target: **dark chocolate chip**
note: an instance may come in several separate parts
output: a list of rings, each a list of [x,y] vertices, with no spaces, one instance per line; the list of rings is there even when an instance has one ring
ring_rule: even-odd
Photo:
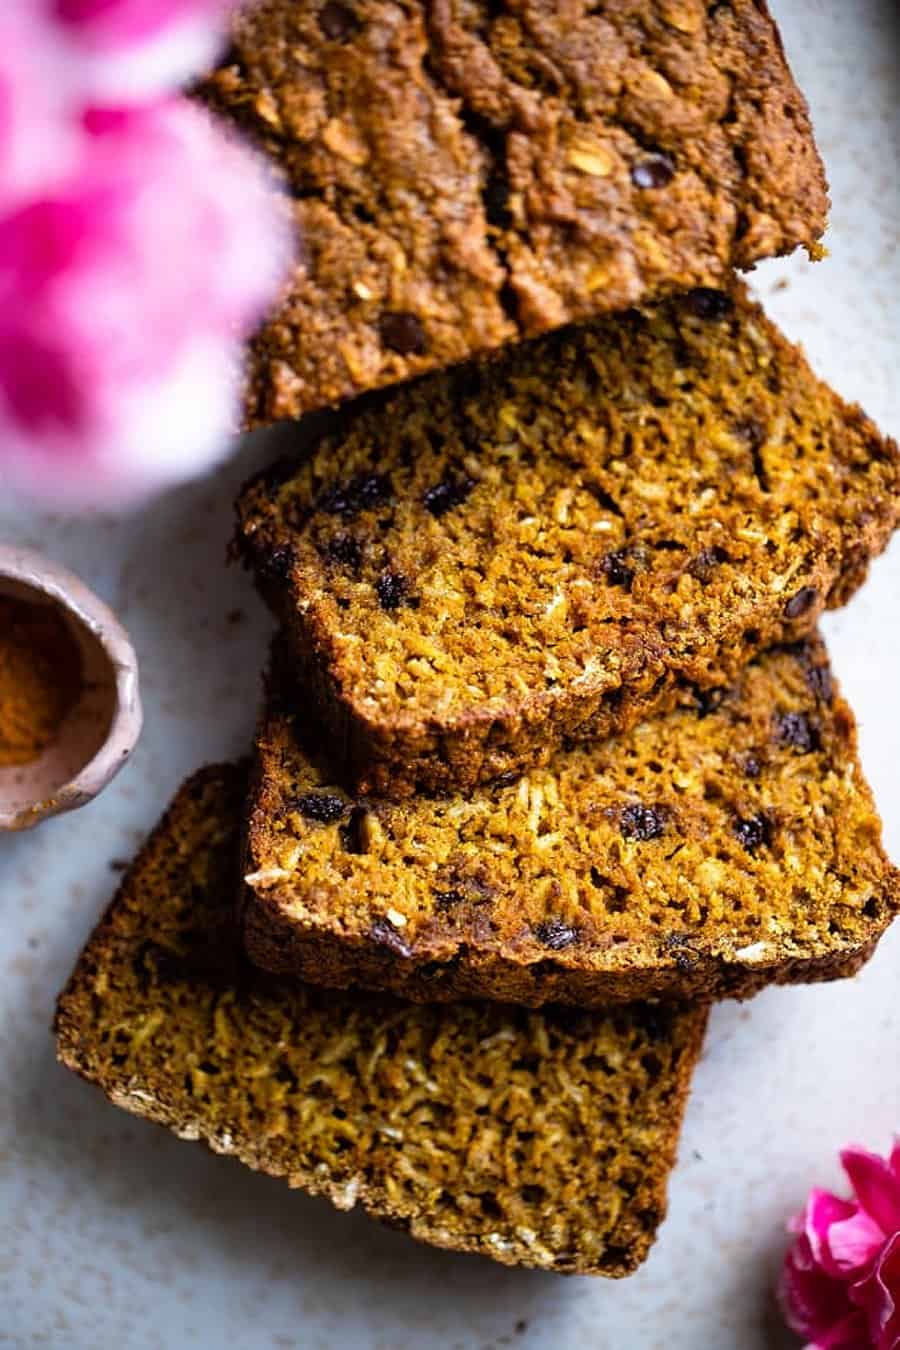
[[[705,585],[712,577],[718,567],[729,561],[729,556],[725,550],[718,546],[703,548],[688,564],[686,569],[689,574]]]
[[[576,929],[558,919],[551,919],[535,927],[535,934],[539,942],[544,946],[553,950],[563,950],[578,942],[578,933]]]
[[[447,473],[441,481],[426,490],[422,498],[423,504],[432,516],[440,518],[465,501],[474,487],[474,480],[467,477],[458,477]]]
[[[638,188],[651,190],[665,188],[671,181],[675,172],[675,166],[669,158],[662,154],[656,154],[632,166],[631,175],[632,181]]]
[[[295,559],[294,550],[289,546],[275,546],[262,556],[260,563],[260,571],[264,578],[280,581],[285,580],[289,575]]]
[[[325,37],[334,41],[340,41],[346,39],[360,26],[355,14],[346,5],[329,0],[320,10],[318,16],[319,27]]]
[[[460,889],[456,887],[444,890],[435,890],[433,893],[435,904],[440,911],[445,912],[462,903],[465,899],[465,893]]]
[[[730,314],[733,308],[733,302],[728,294],[720,290],[706,287],[698,287],[688,293],[686,303],[695,317],[705,320],[719,320]]]
[[[754,853],[761,847],[769,844],[771,840],[771,826],[767,817],[761,814],[750,817],[737,819],[734,826],[734,834],[740,844],[749,852]]]
[[[803,616],[815,605],[818,599],[818,593],[816,589],[811,587],[803,587],[784,605],[784,614],[787,619],[793,620]]]
[[[809,664],[806,670],[806,679],[808,686],[813,694],[824,702],[829,704],[833,701],[834,691],[832,673],[828,664]]]
[[[334,794],[324,793],[308,793],[300,796],[289,805],[305,818],[320,823],[332,823],[342,818],[346,813],[348,805],[342,798]]]
[[[350,518],[365,510],[373,509],[391,498],[392,484],[389,475],[380,473],[359,474],[345,484],[336,486],[323,492],[317,502],[317,509],[325,513]]]
[[[683,973],[687,973],[696,968],[699,959],[697,954],[692,947],[692,938],[685,934],[670,934],[664,940],[664,946],[672,954],[677,969]]]
[[[389,312],[382,315],[379,321],[379,331],[382,342],[387,347],[401,355],[423,355],[427,350],[427,335],[419,318],[413,314],[404,312]]]
[[[776,734],[778,742],[784,746],[795,749],[801,753],[809,753],[818,747],[819,741],[818,732],[803,712],[788,712],[779,715],[776,719]]]
[[[633,804],[623,808],[620,819],[620,829],[624,837],[644,842],[660,837],[665,831],[665,821],[662,813],[657,807]]]
[[[702,720],[718,709],[724,698],[726,690],[722,687],[706,689],[695,687],[693,693],[699,716]]]
[[[405,943],[397,930],[388,919],[380,919],[373,922],[370,929],[370,935],[376,943],[386,946],[397,955],[408,958],[411,954],[411,948]]]
[[[367,853],[367,848],[363,831],[363,827],[367,812],[364,806],[357,805],[352,808],[347,824],[340,829],[341,842],[345,852],[356,855],[361,855]]]
[[[513,224],[513,218],[509,208],[510,188],[506,179],[498,173],[492,173],[488,179],[485,187],[483,196],[486,218],[489,223],[499,229],[507,229]]]
[[[615,586],[620,586],[627,591],[631,590],[635,573],[633,568],[629,566],[626,560],[629,556],[625,550],[619,550],[608,554],[601,560],[600,568],[608,584]]]
[[[759,777],[762,771],[762,764],[758,757],[752,752],[747,752],[738,758],[738,763],[740,770],[744,776],[754,780]]]
[[[348,534],[339,534],[325,541],[319,545],[320,554],[326,561],[346,567],[355,572],[359,570],[362,558],[361,549],[358,541]]]
[[[376,583],[376,591],[381,608],[387,611],[397,610],[408,598],[409,584],[406,577],[401,573],[386,570],[381,573]]]

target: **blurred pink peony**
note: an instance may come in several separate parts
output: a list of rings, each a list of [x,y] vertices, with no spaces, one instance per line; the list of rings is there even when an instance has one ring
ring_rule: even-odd
[[[888,1160],[854,1146],[842,1151],[841,1160],[854,1192],[852,1199],[842,1199],[826,1191],[812,1190],[803,1213],[791,1221],[789,1228],[797,1236],[786,1257],[779,1294],[789,1326],[807,1341],[808,1350],[896,1350],[900,1345],[900,1141],[896,1141]]]
[[[68,83],[75,93],[94,101],[133,102],[174,89],[209,67],[223,44],[226,19],[236,0],[29,0],[45,17],[43,29],[65,62]]]
[[[202,110],[179,100],[138,111],[91,111],[84,118],[85,153],[70,180],[0,219],[0,480],[63,505],[115,505],[134,500],[169,481],[195,474],[222,455],[235,414],[239,346],[273,297],[288,257],[288,238],[258,158],[220,132]]]
[[[55,56],[46,49],[45,32],[18,0],[9,0],[9,10],[0,1],[0,210],[21,199],[28,193],[57,181],[72,167],[78,144],[77,128],[70,121],[71,111],[61,73],[54,65]]]

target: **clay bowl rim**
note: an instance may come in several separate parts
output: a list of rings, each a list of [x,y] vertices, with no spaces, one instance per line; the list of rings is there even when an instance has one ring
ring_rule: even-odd
[[[79,808],[95,798],[125,765],[138,741],[143,723],[137,655],[126,630],[111,609],[74,573],[35,550],[22,546],[0,544],[0,581],[11,581],[47,598],[89,634],[105,656],[113,676],[115,700],[111,722],[104,743],[76,775],[51,793],[47,800],[20,804],[12,810],[0,805],[0,832],[27,829],[54,815]]]

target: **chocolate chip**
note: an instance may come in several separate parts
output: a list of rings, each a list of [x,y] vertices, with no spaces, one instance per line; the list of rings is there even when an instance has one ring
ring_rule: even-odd
[[[698,963],[698,955],[692,948],[692,938],[686,934],[670,934],[664,940],[664,947],[672,954],[677,969],[684,974],[693,970]]]
[[[414,314],[403,312],[389,312],[382,315],[379,321],[379,331],[382,342],[387,347],[401,355],[423,355],[427,350],[427,337],[422,323]]]
[[[386,946],[397,955],[404,957],[412,956],[411,949],[402,939],[396,928],[386,919],[374,920],[370,928],[370,935],[376,943]]]
[[[262,556],[259,566],[261,574],[266,578],[283,582],[288,576],[295,561],[295,551],[289,546],[275,546]]]
[[[332,823],[342,818],[346,813],[348,804],[340,797],[334,794],[324,793],[308,793],[300,796],[290,804],[291,808],[299,812],[304,818],[321,823]]]
[[[457,477],[448,473],[440,482],[427,489],[423,495],[422,502],[431,515],[438,518],[443,516],[466,500],[474,486],[474,480],[467,477]]]
[[[675,166],[669,158],[661,153],[650,157],[634,165],[631,171],[631,177],[634,184],[641,189],[660,189],[670,184],[675,172]]]
[[[660,837],[665,831],[665,821],[662,813],[658,808],[639,804],[632,804],[623,809],[620,819],[620,829],[624,837],[644,842]]]
[[[695,317],[705,320],[719,320],[730,314],[733,308],[733,303],[730,297],[723,291],[706,287],[698,287],[688,293],[686,303]]]
[[[348,534],[340,534],[325,541],[319,545],[319,550],[322,557],[328,562],[341,565],[350,569],[355,572],[359,570],[361,562],[361,549],[358,541]]]
[[[826,703],[831,703],[834,695],[833,679],[830,667],[826,664],[810,664],[806,670],[806,681],[812,693],[819,699]]]
[[[464,901],[466,897],[463,891],[457,887],[444,890],[435,890],[433,893],[435,904],[440,911],[445,912],[453,908]]]
[[[408,597],[409,584],[406,577],[401,573],[386,570],[381,573],[376,583],[376,591],[380,605],[386,611],[397,610]]]
[[[770,843],[771,839],[771,826],[769,820],[763,814],[758,814],[752,817],[737,819],[734,826],[734,834],[740,844],[749,852],[754,853],[761,847]]]
[[[513,224],[513,217],[509,209],[510,189],[508,182],[503,176],[497,173],[492,173],[488,179],[484,191],[483,197],[486,216],[488,223],[500,229],[507,229]]]
[[[578,934],[577,930],[558,919],[553,919],[538,925],[535,929],[535,934],[541,944],[552,950],[563,950],[578,942]]]
[[[781,745],[798,750],[801,753],[809,753],[818,747],[819,741],[818,732],[803,712],[787,712],[776,717],[776,736]]]
[[[729,561],[729,556],[725,550],[718,546],[703,548],[688,564],[686,571],[692,576],[703,584],[707,583],[712,577],[718,567]]]
[[[723,687],[706,689],[695,687],[693,693],[699,718],[704,719],[712,713],[722,704],[726,691]]]
[[[320,29],[324,36],[330,40],[339,41],[346,39],[359,27],[359,23],[354,13],[346,6],[333,0],[329,0],[319,11],[318,20]]]
[[[635,573],[633,568],[627,564],[628,553],[624,550],[619,550],[608,554],[601,561],[600,568],[608,584],[615,586],[620,586],[630,592]]]
[[[355,855],[362,855],[368,852],[363,828],[367,813],[365,807],[357,805],[352,808],[347,824],[340,829],[341,842],[345,852]]]
[[[336,486],[323,492],[317,501],[316,509],[329,514],[350,518],[365,510],[373,509],[391,498],[392,484],[389,475],[380,473],[359,474],[345,484]]]
[[[759,777],[762,771],[762,765],[758,757],[752,752],[747,752],[737,758],[738,767],[744,776],[751,779],[755,779]]]
[[[784,606],[784,614],[787,619],[793,620],[803,616],[815,605],[818,599],[818,593],[816,589],[811,587],[803,587]]]

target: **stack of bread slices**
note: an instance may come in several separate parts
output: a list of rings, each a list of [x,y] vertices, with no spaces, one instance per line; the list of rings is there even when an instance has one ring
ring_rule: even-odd
[[[426,1241],[515,1264],[620,1277],[642,1262],[661,1219],[684,1106],[710,1003],[780,983],[845,978],[869,958],[900,902],[857,751],[853,715],[836,688],[817,626],[822,611],[848,602],[900,519],[900,453],[866,418],[823,385],[752,300],[733,270],[800,246],[817,257],[827,205],[823,170],[774,25],[760,0],[648,0],[643,5],[435,0],[256,0],[238,13],[230,55],[198,93],[265,149],[300,243],[293,282],[248,354],[248,426],[344,404],[300,454],[249,483],[238,501],[237,547],[279,620],[252,759],[199,772],[178,794],[90,941],[58,1006],[59,1055],[122,1106],[347,1208],[354,1204]]]

